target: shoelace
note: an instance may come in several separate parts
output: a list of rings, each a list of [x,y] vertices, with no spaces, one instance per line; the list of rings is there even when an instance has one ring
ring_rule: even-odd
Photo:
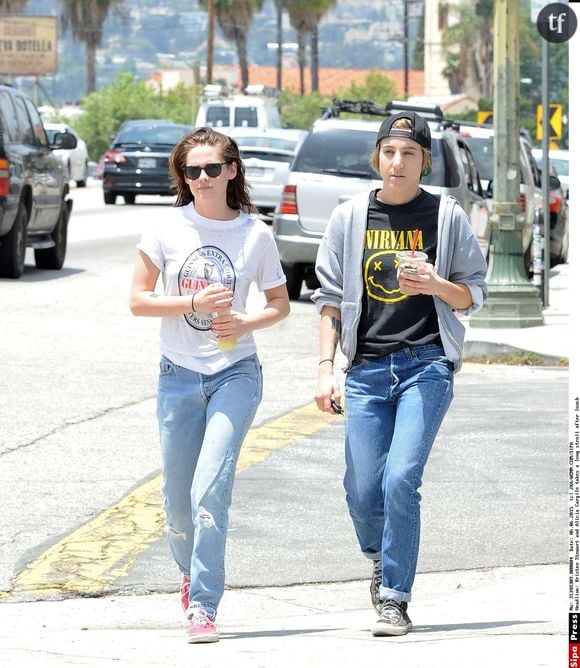
[[[373,573],[372,577],[373,585],[373,596],[378,602],[380,599],[380,587],[382,579],[382,562],[379,560],[375,560],[373,563]]]
[[[402,617],[402,611],[398,603],[394,601],[389,602],[384,604],[381,613],[381,617],[391,623],[395,623],[399,622]]]
[[[191,619],[200,625],[205,626],[213,623],[207,612],[203,608],[193,609],[192,617]]]

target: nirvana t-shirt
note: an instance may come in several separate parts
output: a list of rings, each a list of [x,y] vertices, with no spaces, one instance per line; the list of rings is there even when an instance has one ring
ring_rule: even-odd
[[[376,198],[376,190],[370,194],[370,198],[363,261],[363,291],[362,312],[357,335],[357,358],[364,359],[380,357],[406,345],[417,345],[429,343],[440,343],[438,324],[433,297],[429,295],[407,295],[400,293],[395,256],[399,250],[410,250],[415,229],[419,230],[416,249],[427,253],[429,262],[434,264],[437,250],[437,223],[440,198],[422,190],[420,194],[411,202],[401,205],[384,204]]]
[[[202,216],[190,205],[171,209],[151,232],[144,233],[137,247],[148,256],[162,274],[164,295],[193,295],[213,283],[220,283],[234,292],[232,310],[245,314],[250,284],[255,281],[260,292],[286,283],[276,245],[270,228],[260,220],[243,213],[233,220],[226,221],[209,219]],[[217,339],[211,330],[212,313],[192,313],[162,318],[160,341],[161,353],[178,365],[200,373],[213,374],[256,352],[254,337],[250,334],[239,339],[236,348],[230,351],[221,351],[217,345]]]

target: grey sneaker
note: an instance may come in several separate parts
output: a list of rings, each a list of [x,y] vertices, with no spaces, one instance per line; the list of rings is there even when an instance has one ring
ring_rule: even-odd
[[[407,602],[400,602],[392,600],[385,600],[382,604],[380,616],[376,623],[371,628],[371,632],[373,636],[401,636],[407,634],[412,628],[412,623],[407,613]]]
[[[382,564],[381,560],[373,560],[373,565],[370,588],[371,598],[372,604],[379,615],[381,614],[382,607],[380,599],[380,588],[382,581]]]

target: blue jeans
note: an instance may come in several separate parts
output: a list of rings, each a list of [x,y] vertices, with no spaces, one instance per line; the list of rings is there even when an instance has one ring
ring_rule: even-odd
[[[420,537],[420,492],[424,468],[439,428],[453,397],[453,366],[439,345],[428,344],[420,346],[402,348],[382,358],[353,365],[347,374],[345,386],[346,404],[346,470],[344,481],[347,503],[362,552],[372,560],[382,560],[381,598],[409,602],[416,570]]]
[[[257,356],[252,355],[213,375],[203,375],[176,365],[165,357],[161,357],[157,404],[162,453],[164,507],[171,551],[180,571],[191,578],[189,606],[189,615],[193,608],[203,608],[214,619],[225,588],[224,562],[229,508],[231,503],[236,464],[243,440],[249,429],[262,397],[262,372]]]

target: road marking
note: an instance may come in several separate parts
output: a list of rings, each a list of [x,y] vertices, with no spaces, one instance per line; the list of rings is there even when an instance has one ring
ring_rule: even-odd
[[[58,542],[29,564],[13,580],[13,589],[9,592],[1,592],[0,597],[5,598],[27,591],[75,594],[96,594],[110,589],[115,581],[127,575],[140,554],[152,543],[161,538],[166,529],[161,496],[161,475],[157,475],[125,497],[121,501]],[[239,473],[263,461],[276,450],[298,439],[310,436],[332,423],[336,423],[336,416],[320,412],[314,404],[309,404],[250,431],[245,439],[236,470]]]

